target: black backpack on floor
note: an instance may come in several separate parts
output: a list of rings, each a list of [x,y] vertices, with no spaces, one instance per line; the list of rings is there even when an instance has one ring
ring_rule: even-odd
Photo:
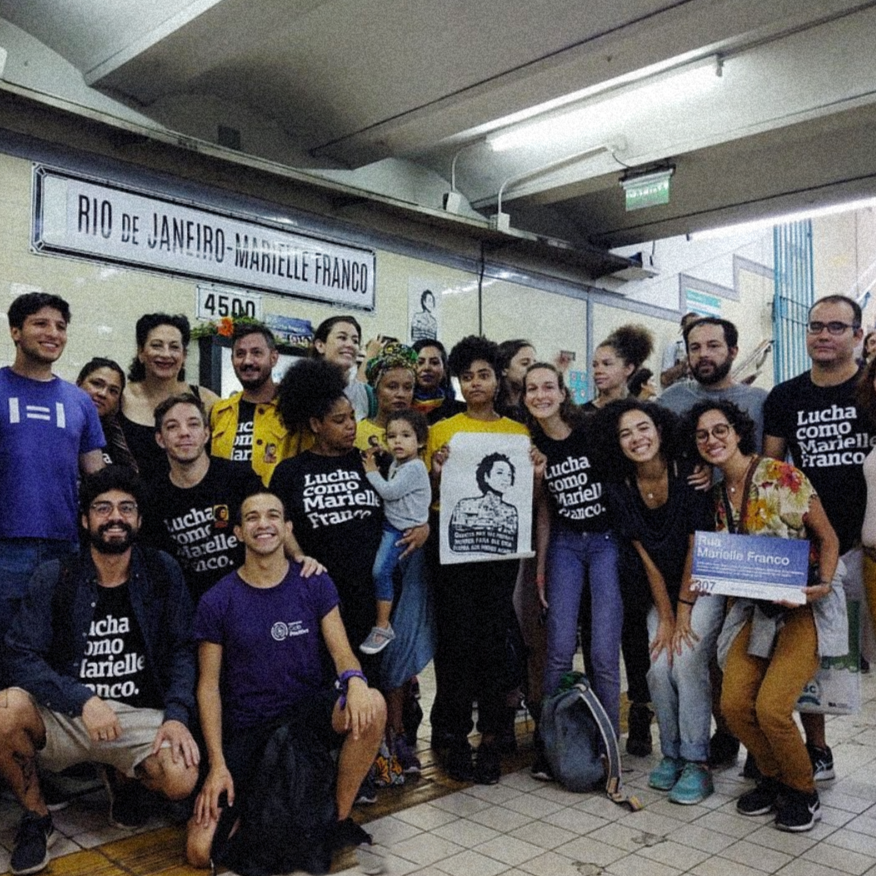
[[[319,739],[293,738],[287,725],[281,724],[271,736],[253,776],[246,789],[239,811],[240,825],[228,841],[214,840],[213,859],[241,876],[268,876],[300,870],[314,874],[328,873],[332,860],[331,833],[337,818],[334,793],[336,768],[332,755]]]

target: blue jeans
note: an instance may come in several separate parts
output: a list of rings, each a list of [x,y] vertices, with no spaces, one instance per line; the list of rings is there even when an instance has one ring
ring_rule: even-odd
[[[704,762],[708,760],[711,717],[711,690],[709,664],[716,651],[716,643],[724,618],[725,598],[718,596],[700,596],[692,608],[691,627],[700,640],[691,648],[685,646],[681,654],[675,654],[670,667],[665,650],[652,662],[648,675],[648,684],[660,731],[661,751],[664,756],[689,761]],[[656,608],[652,607],[648,616],[648,631],[652,641],[657,632],[658,617]]]
[[[555,527],[551,534],[547,558],[547,600],[549,604],[546,623],[547,647],[544,692],[548,696],[556,690],[563,674],[571,670],[577,645],[578,616],[582,596],[588,583],[591,612],[591,633],[590,662],[593,688],[619,736],[620,656],[623,609],[618,574],[618,547],[614,532],[578,533],[563,527]]]
[[[32,538],[0,539],[0,643],[10,627],[23,597],[32,574],[39,565],[54,559],[60,559],[76,552],[78,548],[77,544],[61,540]]]
[[[375,558],[372,572],[375,588],[376,600],[392,602],[394,598],[394,587],[393,576],[402,554],[407,548],[406,544],[396,545],[399,540],[405,534],[384,520],[382,537]]]

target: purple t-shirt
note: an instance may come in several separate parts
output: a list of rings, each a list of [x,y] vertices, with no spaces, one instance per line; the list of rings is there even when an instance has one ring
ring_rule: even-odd
[[[0,538],[24,537],[76,541],[78,537],[78,480],[80,455],[104,447],[104,437],[94,404],[81,389],[57,377],[45,382],[23,377],[7,367],[0,369],[0,493],[4,498],[4,511],[0,518]]]
[[[232,731],[264,723],[277,717],[302,697],[324,689],[320,622],[339,602],[337,591],[331,579],[324,574],[304,579],[300,576],[300,565],[292,563],[286,577],[275,587],[264,589],[250,586],[235,572],[223,578],[200,599],[194,625],[194,640],[214,643],[223,646],[222,685],[223,720]]]

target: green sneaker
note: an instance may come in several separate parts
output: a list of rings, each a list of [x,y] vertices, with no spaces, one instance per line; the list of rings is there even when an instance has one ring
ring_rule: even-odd
[[[649,774],[649,786],[659,790],[668,791],[672,789],[676,783],[686,763],[681,759],[677,759],[669,757],[664,757],[656,768]]]
[[[669,793],[669,800],[674,803],[685,805],[692,805],[698,803],[715,792],[711,773],[707,765],[703,763],[686,762],[679,778]]]

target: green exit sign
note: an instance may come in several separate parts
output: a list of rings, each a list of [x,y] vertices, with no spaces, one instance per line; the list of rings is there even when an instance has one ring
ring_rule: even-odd
[[[670,199],[670,180],[673,170],[666,170],[657,173],[653,173],[622,181],[621,185],[625,192],[625,204],[627,212],[668,203]]]

